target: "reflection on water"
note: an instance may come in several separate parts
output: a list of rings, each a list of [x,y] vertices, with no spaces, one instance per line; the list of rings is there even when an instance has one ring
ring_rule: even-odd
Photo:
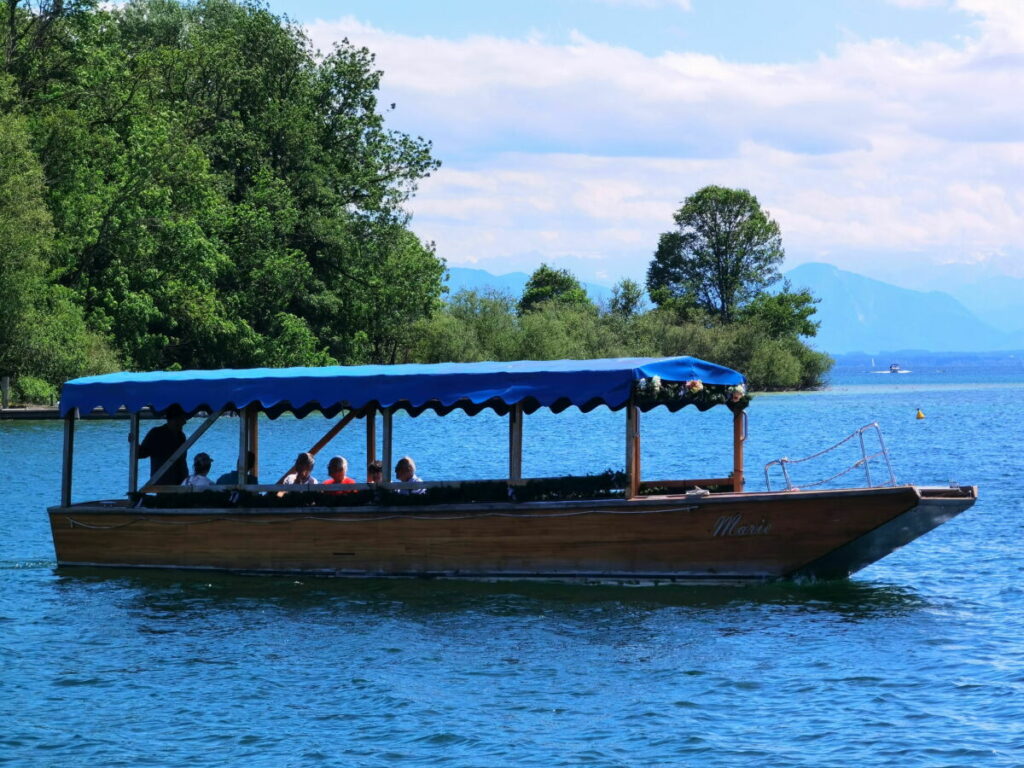
[[[789,582],[735,585],[660,584],[656,586],[513,580],[487,582],[447,579],[354,579],[308,576],[255,576],[174,571],[78,568],[57,568],[58,588],[66,593],[97,588],[108,594],[119,593],[140,605],[166,612],[203,610],[245,613],[271,605],[291,611],[314,610],[343,610],[366,614],[421,616],[468,612],[500,615],[557,612],[569,618],[575,610],[602,607],[652,611],[662,608],[681,608],[705,611],[747,609],[771,606],[834,614],[852,620],[889,617],[921,609],[927,602],[907,586],[847,580],[801,584]]]

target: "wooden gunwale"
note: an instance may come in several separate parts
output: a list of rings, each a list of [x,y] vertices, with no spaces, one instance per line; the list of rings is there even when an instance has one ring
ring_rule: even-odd
[[[478,502],[413,505],[382,506],[369,504],[345,507],[311,506],[268,508],[222,507],[194,508],[167,508],[133,507],[125,500],[100,500],[47,508],[52,513],[86,509],[95,514],[180,514],[191,515],[218,514],[308,514],[311,510],[342,514],[351,514],[360,512],[429,511],[471,508],[484,510],[501,509],[573,509],[591,507],[644,507],[683,502],[704,505],[724,505],[739,502],[754,502],[813,499],[833,499],[862,496],[878,497],[912,492],[918,498],[927,495],[933,498],[965,498],[957,489],[931,488],[909,485],[867,488],[795,490],[791,491],[727,492],[704,495],[690,494],[672,494],[641,496],[626,500],[622,498],[526,502]],[[222,486],[222,490],[231,490],[235,486]],[[293,492],[298,493],[293,486],[285,486]],[[279,486],[266,486],[275,490]]]

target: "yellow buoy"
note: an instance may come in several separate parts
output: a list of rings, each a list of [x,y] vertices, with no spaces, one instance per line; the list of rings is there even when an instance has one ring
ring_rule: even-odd
[[[916,419],[920,420],[925,418],[925,416],[920,407],[917,411],[916,415]]]

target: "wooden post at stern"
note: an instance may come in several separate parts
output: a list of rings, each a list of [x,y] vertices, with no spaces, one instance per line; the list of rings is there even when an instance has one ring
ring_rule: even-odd
[[[139,423],[140,421],[138,413],[133,413],[130,417],[129,450],[128,491],[131,495],[138,491],[138,459],[139,437]]]
[[[744,483],[744,445],[747,435],[747,419],[745,410],[733,412],[733,490],[738,493],[743,491]]]
[[[75,421],[78,416],[78,409],[76,408],[70,411],[65,418],[61,490],[61,506],[66,507],[71,506],[73,467]]]

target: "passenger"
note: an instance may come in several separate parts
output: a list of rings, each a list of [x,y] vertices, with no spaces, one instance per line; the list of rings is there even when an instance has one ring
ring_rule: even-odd
[[[255,453],[249,450],[246,455],[245,476],[245,484],[250,485],[258,485],[258,477],[252,473],[255,466]],[[217,478],[216,485],[237,485],[238,472],[237,467],[230,472],[223,474]]]
[[[290,485],[313,485],[318,484],[317,478],[312,477],[311,473],[315,463],[313,455],[307,452],[303,452],[298,455],[295,461],[293,471],[286,475],[281,484]]]
[[[411,457],[405,456],[398,461],[395,468],[395,474],[398,481],[404,483],[423,483],[422,479],[417,476],[415,463]],[[398,489],[397,492],[403,494],[426,494],[426,488],[417,488],[415,489]]]
[[[355,482],[351,477],[347,476],[348,463],[346,459],[340,456],[335,456],[329,461],[328,468],[329,478],[324,481],[324,485],[339,484],[355,484]]]
[[[183,428],[187,420],[184,410],[178,404],[172,404],[164,412],[166,424],[155,427],[149,431],[139,445],[138,458],[150,458],[150,478],[163,465],[186,440]],[[157,482],[162,485],[179,485],[189,477],[186,453],[182,453]]]
[[[212,466],[212,459],[207,453],[201,452],[194,457],[193,463],[194,473],[183,481],[180,485],[195,487],[206,487],[212,484],[208,476],[208,474]]]
[[[368,463],[367,470],[367,483],[376,484],[382,483],[383,479],[383,466],[381,462],[376,460]]]

